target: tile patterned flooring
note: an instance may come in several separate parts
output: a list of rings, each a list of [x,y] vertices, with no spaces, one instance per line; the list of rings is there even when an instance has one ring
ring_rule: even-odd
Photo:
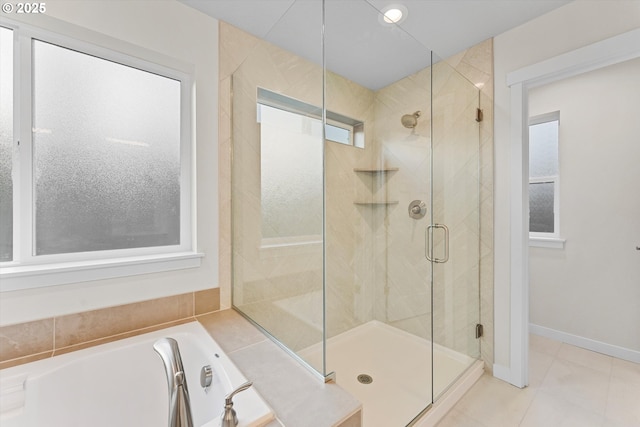
[[[629,362],[535,335],[530,335],[530,386],[524,389],[517,388],[486,374],[475,384],[437,426],[444,427],[640,427],[640,364]]]

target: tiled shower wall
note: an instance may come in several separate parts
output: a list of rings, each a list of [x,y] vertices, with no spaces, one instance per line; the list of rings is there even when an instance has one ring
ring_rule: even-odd
[[[376,257],[377,288],[374,302],[375,319],[386,322],[426,339],[430,339],[431,295],[428,284],[430,280],[430,265],[425,258],[425,227],[429,223],[430,213],[431,103],[431,77],[432,67],[428,67],[376,91],[375,101],[376,137],[383,163],[399,170],[377,177],[385,190],[387,198],[399,202],[386,209],[384,217],[379,223],[374,243],[376,247],[386,247],[386,256]],[[427,207],[426,216],[420,219],[412,219],[408,214],[409,203],[414,200],[426,201]],[[401,124],[401,116],[421,112],[416,126],[410,130]]]

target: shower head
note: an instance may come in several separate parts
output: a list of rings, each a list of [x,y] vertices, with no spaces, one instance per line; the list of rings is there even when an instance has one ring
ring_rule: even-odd
[[[417,119],[420,117],[421,113],[420,111],[417,111],[412,114],[407,114],[402,116],[401,121],[402,125],[407,128],[412,129],[416,127],[417,123]]]

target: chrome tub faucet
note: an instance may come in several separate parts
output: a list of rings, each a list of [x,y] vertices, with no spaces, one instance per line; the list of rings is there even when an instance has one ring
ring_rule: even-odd
[[[182,362],[178,345],[176,340],[172,338],[162,338],[154,343],[153,348],[163,360],[168,384],[169,396],[169,427],[193,427],[193,425],[187,381]]]

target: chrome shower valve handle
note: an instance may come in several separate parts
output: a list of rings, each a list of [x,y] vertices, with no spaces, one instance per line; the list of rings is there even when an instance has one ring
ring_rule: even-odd
[[[414,219],[420,219],[425,216],[427,211],[425,202],[421,200],[413,200],[408,207],[408,212],[410,217]]]

